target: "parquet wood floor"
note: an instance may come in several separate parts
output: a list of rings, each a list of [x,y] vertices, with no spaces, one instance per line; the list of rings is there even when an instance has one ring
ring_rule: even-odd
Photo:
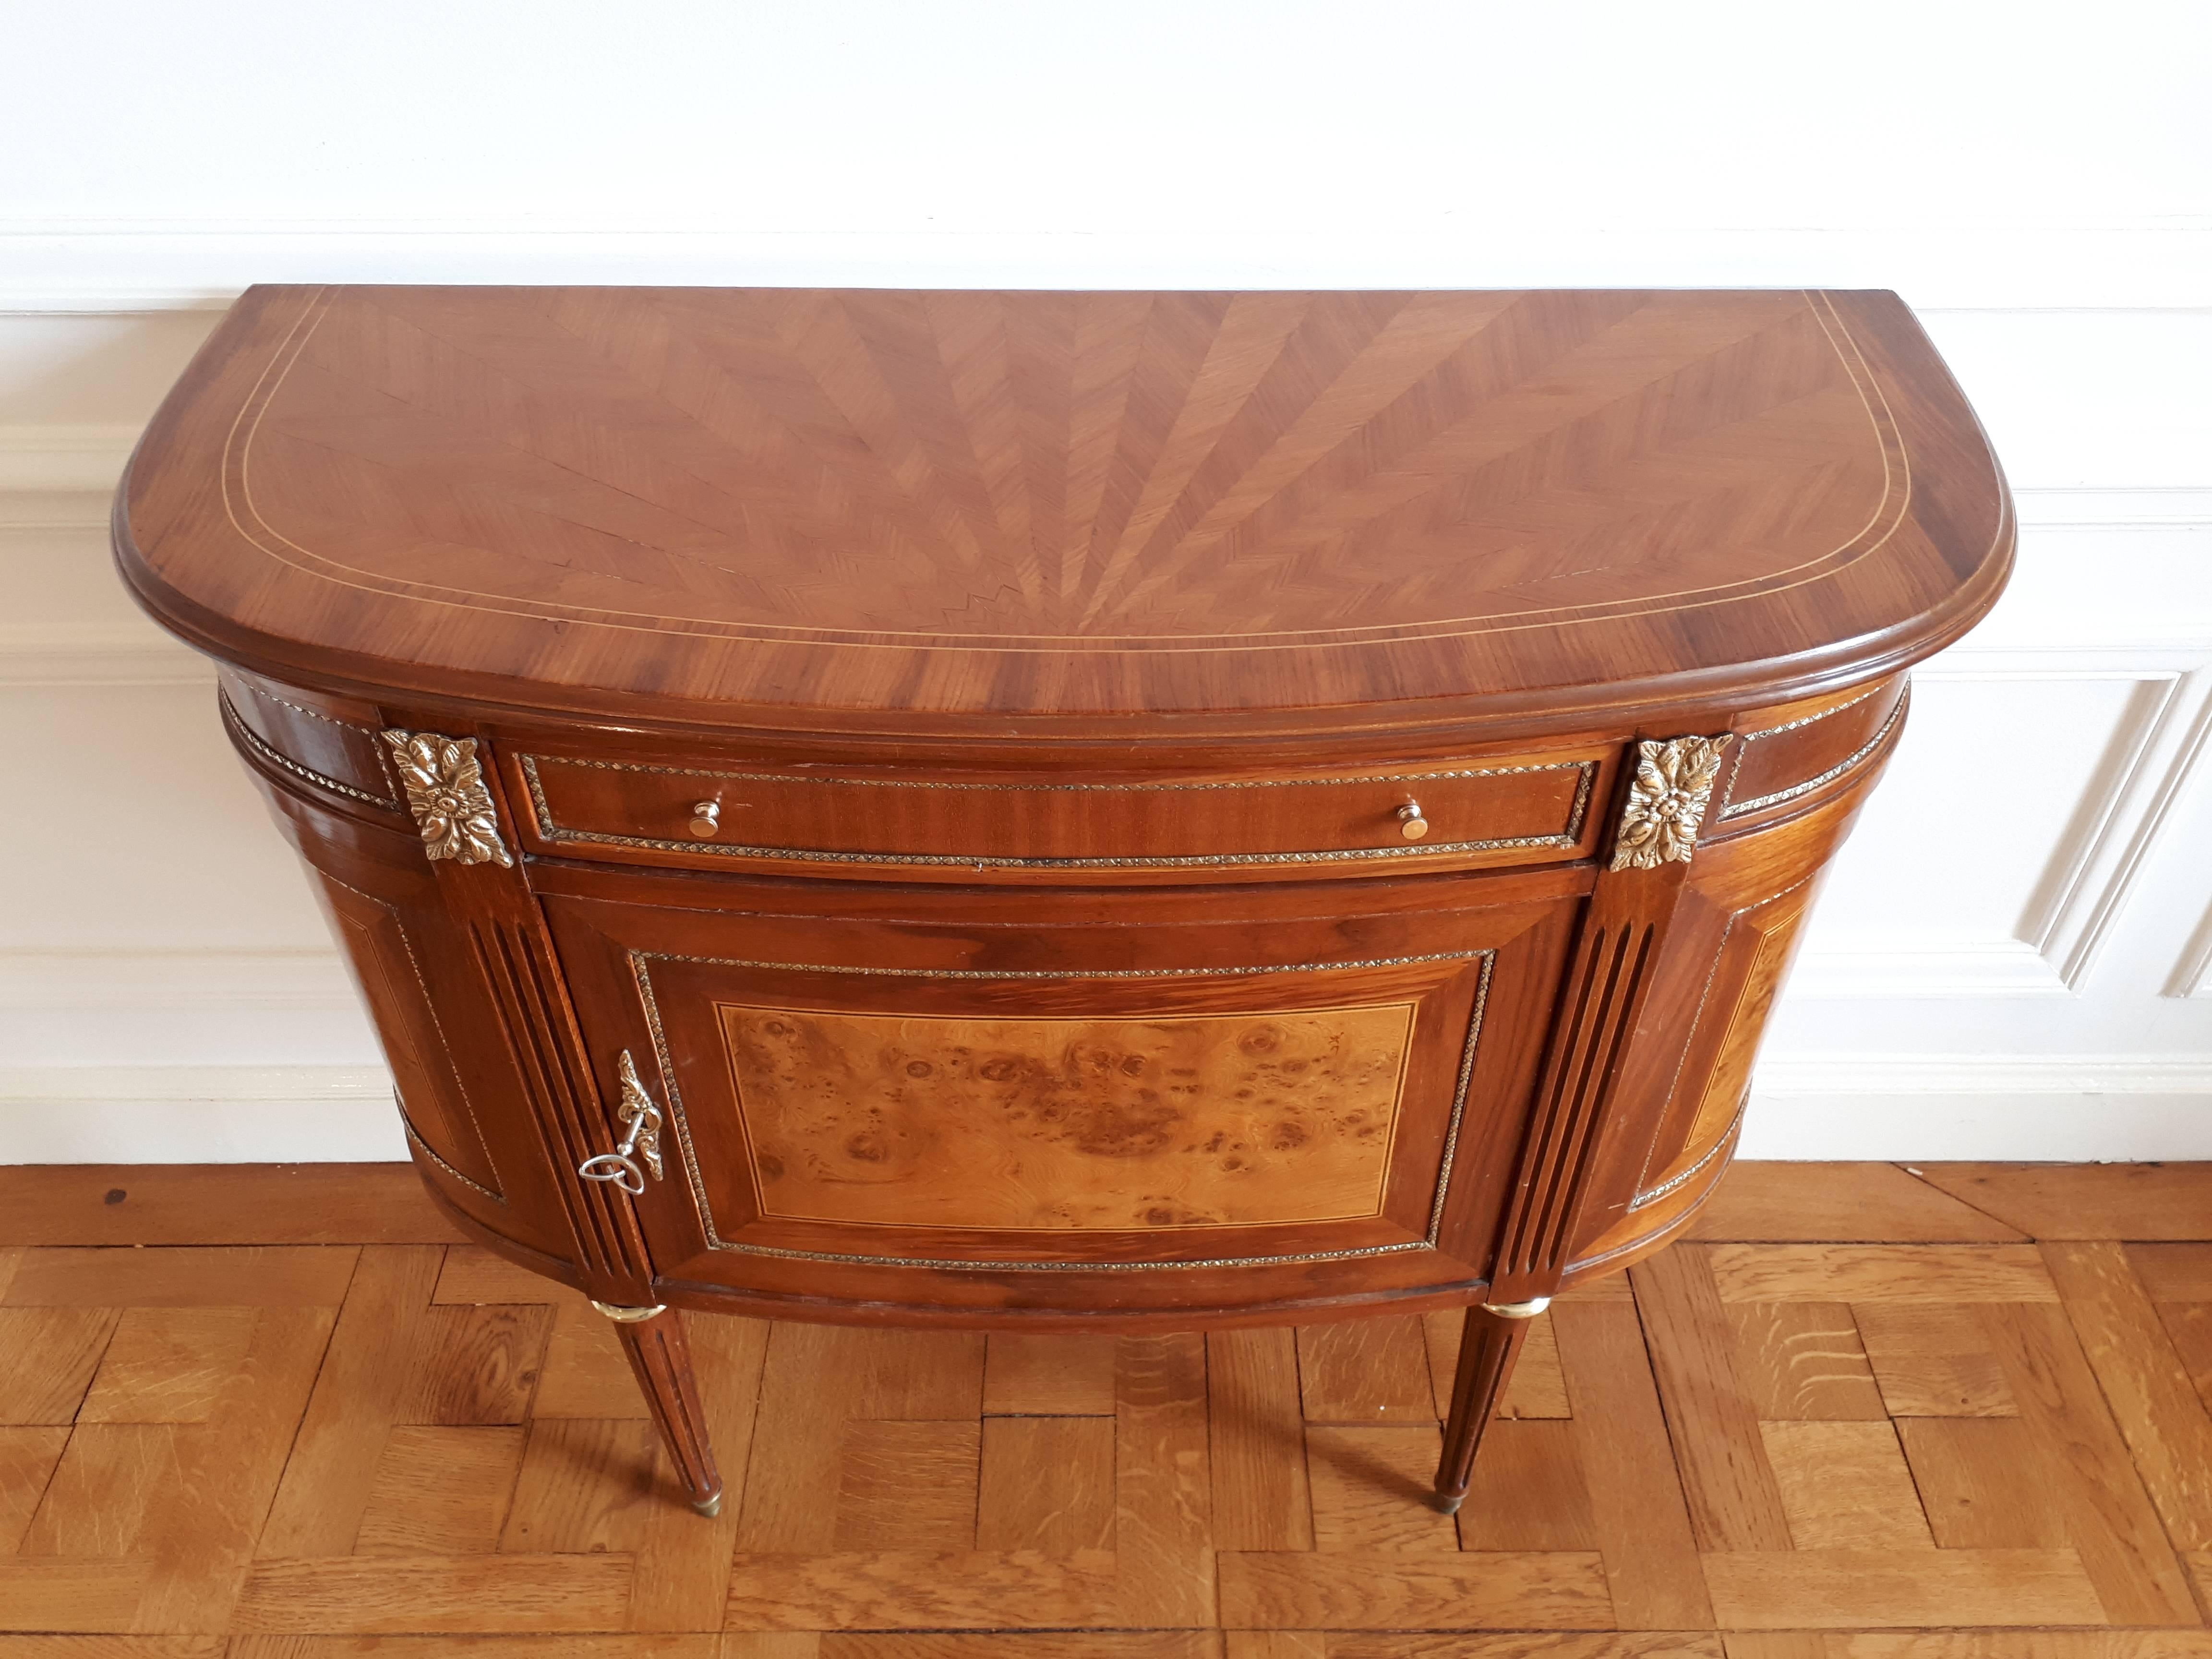
[[[860,1331],[694,1316],[691,1333],[730,1497],[711,1523],[678,1503],[610,1328],[574,1296],[452,1239],[399,1172],[383,1169],[0,1170],[0,1623],[3,1659],[954,1659],[969,1654],[1113,1659],[2212,1659],[2212,1165],[2151,1170],[1744,1164],[1685,1243],[1539,1320],[1456,1524],[1421,1504],[1456,1335],[1454,1316],[1194,1337],[1098,1339]]]

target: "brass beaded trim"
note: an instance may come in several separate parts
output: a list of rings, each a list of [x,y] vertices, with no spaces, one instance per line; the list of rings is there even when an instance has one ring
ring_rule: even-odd
[[[963,1272],[1098,1272],[1181,1271],[1300,1263],[1383,1255],[1436,1248],[1495,961],[1495,950],[1486,949],[1339,962],[1216,968],[1103,970],[1004,970],[864,968],[698,957],[631,950],[628,954],[648,1026],[690,1188],[710,1249],[777,1259],[876,1267],[908,1267]],[[1120,980],[1332,971],[1454,960],[1481,963],[1468,1030],[1464,1043],[1427,1233],[1422,1239],[1341,1249],[1210,1259],[1125,1262],[1064,1261],[945,1259],[816,1251],[742,1243],[720,1237],[705,1191],[647,964],[661,961],[806,973],[956,979],[1044,980]]]
[[[1742,1121],[1748,1105],[1749,1090],[1747,1086],[1732,1118],[1713,1145],[1692,1164],[1654,1188],[1638,1194],[1628,1206],[1630,1213],[1649,1206],[1679,1188],[1706,1167],[1729,1146],[1732,1138]]]
[[[1837,780],[1863,763],[1883,745],[1907,711],[1911,696],[1909,684],[1899,697],[1877,732],[1863,746],[1842,761],[1814,777],[1765,795],[1725,805],[1719,816],[1724,820],[1792,800]]]
[[[327,791],[357,800],[397,815],[406,811],[398,800],[374,794],[318,772],[282,754],[246,726],[225,692],[218,689],[218,702],[226,729],[257,757],[280,769]]]
[[[471,1189],[502,1205],[508,1202],[502,1194],[475,1180],[453,1165],[444,1158],[419,1134],[412,1122],[396,1085],[393,1091],[395,1104],[401,1118],[404,1131],[408,1139],[418,1149],[442,1172]]]

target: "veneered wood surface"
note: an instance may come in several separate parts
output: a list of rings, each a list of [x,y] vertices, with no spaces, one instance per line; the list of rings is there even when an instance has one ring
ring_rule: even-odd
[[[1015,1327],[1108,1317],[1194,1328],[1223,1313],[1428,1292],[1457,1303],[1490,1235],[1537,1059],[1575,891],[1588,874],[1572,869],[1434,878],[1434,883],[1216,888],[1198,905],[1172,893],[1120,890],[1054,908],[1018,891],[717,881],[568,866],[544,871],[544,904],[595,1050],[633,1053],[671,1116],[671,1179],[649,1185],[636,1206],[654,1250],[654,1299],[687,1304],[729,1294],[872,1322],[888,1316]],[[1221,1058],[1263,1078],[1237,1042],[1278,1013],[1319,1036],[1346,1008],[1415,1006],[1386,1148],[1381,1206],[1367,1198],[1349,1218],[1155,1223],[1146,1202],[1136,1226],[975,1226],[810,1220],[762,1211],[775,1182],[755,1183],[742,1100],[758,1083],[732,1068],[723,1008],[803,1007],[860,1017],[828,1025],[854,1049],[808,1071],[854,1070],[837,1109],[870,1110],[881,1044],[866,1032],[1048,1019],[1064,1031],[1093,1021],[1162,1022],[1228,1037]],[[1138,1200],[1194,1180],[1235,1182],[1205,1145],[1243,1109],[1230,1099],[1162,1095],[1195,1133],[1121,1158],[1079,1158],[1068,1166],[1087,1191],[1121,1182]],[[957,1120],[929,1128],[949,1140],[1000,1136],[963,1106]],[[1088,1089],[1076,1119],[1119,1097]],[[1322,1047],[1299,1036],[1296,1060],[1322,1058]]]
[[[2045,1239],[2113,1238],[2133,1241],[2195,1240],[2203,1237],[2205,1215],[2212,1213],[2212,1164],[1962,1164],[1926,1165],[1924,1177],[1935,1186],[2031,1237]]]
[[[550,853],[714,869],[773,867],[784,873],[963,880],[1016,870],[1064,878],[1138,881],[1410,874],[1440,869],[1553,862],[1591,855],[1599,844],[1617,751],[1607,744],[1369,769],[1285,768],[1259,775],[1046,775],[1029,766],[980,775],[917,777],[909,765],[830,773],[816,763],[775,772],[523,752],[509,764],[530,808],[525,828]],[[702,803],[720,815],[712,836],[699,836],[691,826]],[[1424,835],[1407,839],[1402,813],[1418,806]]]
[[[1968,625],[2002,585],[2013,532],[2001,478],[1962,397],[1894,295],[1786,291],[1107,294],[701,289],[262,288],[241,299],[159,415],[132,464],[116,527],[124,573],[161,620],[239,663],[330,687],[392,688],[667,723],[940,730],[965,722],[1196,716],[1246,728],[1547,720],[1768,690],[1823,691],[1924,654]]]
[[[1416,1005],[1406,1003],[1152,1018],[933,1018],[786,1008],[725,1006],[718,1009],[763,1218],[872,1224],[1059,1231],[1259,1224],[1354,1218],[1379,1213]]]
[[[1823,1285],[1793,1244],[1686,1245],[1638,1275],[1565,1296],[1533,1330],[1556,1329],[1557,1410],[1498,1419],[1455,1527],[1413,1495],[1438,1441],[1419,1320],[1162,1337],[1031,1336],[854,1329],[693,1315],[686,1322],[728,1492],[715,1522],[684,1508],[612,1328],[570,1291],[470,1246],[334,1243],[313,1216],[252,1248],[208,1247],[257,1182],[285,1192],[285,1173],[243,1168],[168,1179],[173,1200],[137,1213],[146,1237],[85,1249],[68,1224],[0,1252],[0,1314],[97,1314],[82,1359],[46,1389],[53,1420],[0,1431],[0,1656],[47,1659],[424,1659],[449,1650],[500,1659],[550,1650],[588,1659],[2207,1659],[2203,1448],[2212,1415],[2166,1331],[2212,1301],[2212,1243],[2128,1249],[2105,1237],[2046,1247],[2050,1289],[2020,1280],[2018,1246],[1917,1237],[1924,1214],[1884,1210],[1855,1238],[1816,1218],[1848,1271]],[[1838,1412],[1857,1329],[1877,1362],[1979,1354],[2002,1395]],[[1750,1165],[1730,1174],[1737,1210],[1812,1179],[1869,1190],[1869,1166]],[[2036,1171],[2049,1224],[2063,1228],[2069,1180],[2094,1215],[2107,1170]],[[325,1171],[331,1212],[360,1215],[384,1199],[376,1166]],[[487,1389],[486,1342],[458,1334],[464,1315],[513,1354],[511,1381]],[[16,1298],[67,1281],[84,1305],[58,1311]],[[244,1290],[273,1273],[293,1304],[243,1306]],[[123,1168],[99,1178],[131,1190],[158,1173]],[[198,1206],[193,1246],[160,1244]],[[1775,1299],[1715,1300],[1722,1279]],[[32,1345],[0,1344],[0,1373]]]

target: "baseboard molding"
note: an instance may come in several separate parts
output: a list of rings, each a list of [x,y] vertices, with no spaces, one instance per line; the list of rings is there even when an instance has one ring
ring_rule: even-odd
[[[15,1097],[7,1079],[45,1079],[39,1087],[63,1090],[70,1099],[98,1100],[98,1077],[128,1074],[161,1099],[211,1099],[239,1089],[258,1099],[267,1093],[252,1078],[373,1067],[380,1054],[356,991],[334,950],[288,951],[0,951],[0,1102]],[[87,1083],[82,1089],[62,1080],[71,1076]],[[162,1073],[175,1073],[173,1082],[155,1084]]]
[[[82,1066],[0,1067],[0,1164],[349,1162],[402,1160],[409,1155],[392,1101],[390,1074],[380,1066]]]
[[[1842,228],[1579,225],[1550,216],[1442,219],[1373,234],[1318,237],[1302,222],[1260,230],[985,228],[976,222],[932,228],[732,229],[713,220],[592,216],[569,218],[386,218],[13,219],[0,223],[0,313],[100,314],[221,306],[240,271],[268,282],[728,283],[775,287],[1275,288],[1893,286],[1923,310],[2198,308],[2212,229],[2162,221],[2088,227],[1982,223]]]
[[[1835,1055],[1793,1055],[1760,1066],[1744,1133],[1741,1155],[1763,1159],[2155,1161],[2212,1158],[2212,1055],[2131,1056]],[[406,1157],[386,1071],[376,1066],[0,1066],[0,1164],[380,1161]]]
[[[1754,1095],[1764,1097],[1910,1097],[1976,1098],[2076,1097],[2127,1096],[2197,1097],[2212,1115],[2212,1054],[1899,1054],[1802,1051],[1766,1057],[1759,1063],[1754,1078]]]
[[[1740,1157],[1759,1159],[1810,1161],[1833,1159],[1889,1161],[2173,1162],[2212,1159],[2212,1102],[2201,1095],[2006,1095],[2002,1093],[1876,1096],[1766,1096],[1755,1088],[1740,1146]]]

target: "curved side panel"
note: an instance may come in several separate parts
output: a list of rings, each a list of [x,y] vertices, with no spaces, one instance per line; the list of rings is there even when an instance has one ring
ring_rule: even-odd
[[[1759,1041],[1792,958],[1821,875],[1879,775],[1902,721],[1895,710],[1881,718],[1881,739],[1832,787],[1808,793],[1795,811],[1745,832],[1698,845],[1672,920],[1666,975],[1640,1012],[1632,1050],[1620,1063],[1620,1086],[1590,1181],[1593,1200],[1581,1213],[1566,1259],[1573,1274],[1657,1249],[1716,1186],[1734,1152]]]
[[[573,1261],[575,1243],[550,1222],[562,1215],[561,1201],[550,1188],[548,1153],[504,1044],[476,957],[450,914],[418,837],[409,830],[385,828],[343,806],[315,799],[249,747],[240,750],[280,829],[313,872],[313,884],[370,1013],[394,1078],[411,1158],[442,1200],[480,1227],[538,1255]]]
[[[368,1004],[394,1075],[398,1106],[416,1158],[427,1157],[441,1175],[497,1203],[507,1201],[466,1087],[457,1072],[419,955],[396,906],[320,870],[315,872],[334,933],[349,959],[356,982]]]

